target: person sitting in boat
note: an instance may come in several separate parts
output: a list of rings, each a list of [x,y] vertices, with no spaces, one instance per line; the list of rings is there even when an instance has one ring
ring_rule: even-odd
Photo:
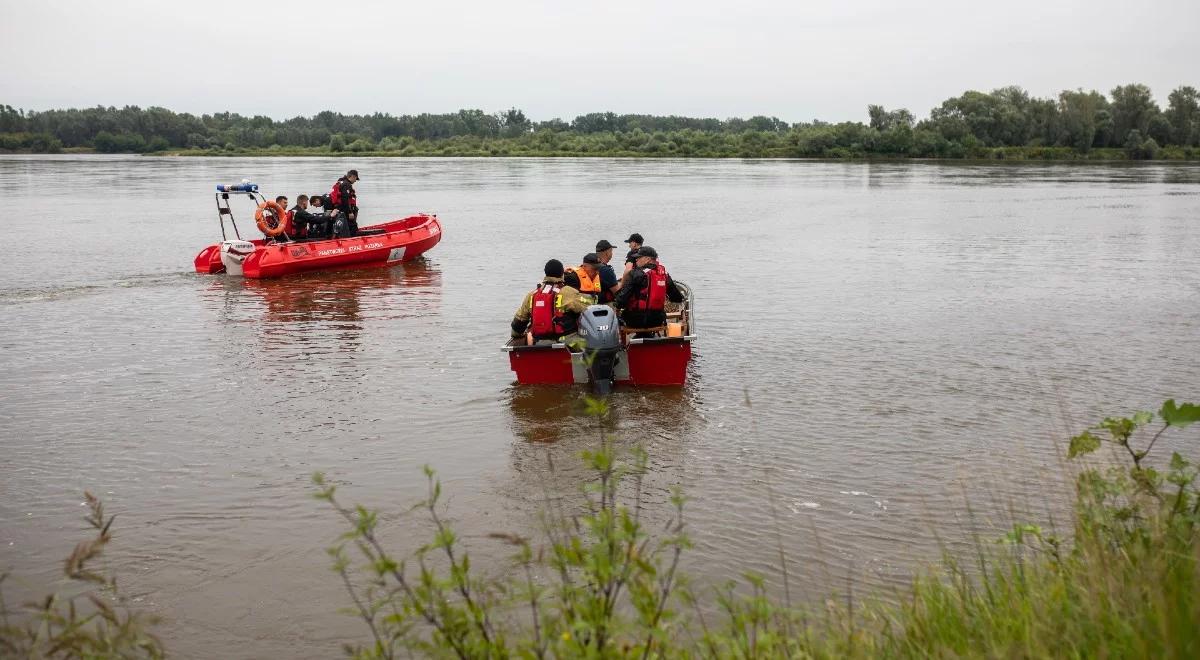
[[[540,344],[554,343],[574,333],[577,329],[578,317],[587,307],[577,288],[578,280],[574,279],[575,286],[570,286],[564,279],[564,266],[558,259],[551,259],[544,265],[544,277],[534,290],[526,294],[511,323],[512,337],[516,339],[527,337]]]
[[[342,222],[340,231],[334,232],[339,235],[352,236],[358,233],[357,222],[358,211],[356,193],[354,185],[359,179],[358,171],[352,169],[336,181],[329,195],[329,200],[331,207],[339,212]],[[339,222],[335,221],[335,226],[339,226]]]
[[[599,301],[602,291],[601,279],[599,270],[602,263],[596,253],[589,253],[583,257],[583,263],[574,270],[580,282],[579,290],[585,297],[588,304],[595,304]]]
[[[321,217],[309,211],[309,199],[307,195],[302,194],[297,197],[297,205],[288,211],[289,219],[289,229],[286,233],[294,239],[312,238],[320,234],[318,225],[322,223]]]
[[[616,297],[616,306],[622,310],[621,320],[629,328],[641,329],[660,328],[666,324],[665,304],[668,300],[672,302],[683,302],[683,296],[663,266],[657,262],[658,254],[651,246],[641,246],[637,253],[634,266],[626,278]],[[634,336],[641,337],[652,336],[654,332],[639,332]]]
[[[599,267],[600,285],[601,290],[600,303],[611,303],[620,287],[620,283],[610,262],[614,252],[614,245],[603,239],[596,243],[596,252],[601,263]]]
[[[628,273],[634,268],[637,257],[637,252],[644,243],[642,235],[638,233],[632,233],[625,242],[629,247],[626,257],[624,269],[624,273]]]
[[[321,195],[313,195],[309,197],[309,204],[316,219],[315,224],[310,224],[308,230],[310,238],[329,238],[333,219],[337,213],[337,209],[330,209],[326,199]]]
[[[277,242],[285,242],[289,241],[292,233],[291,222],[291,215],[289,211],[282,220],[284,224],[284,232],[272,239]],[[282,209],[287,210],[288,196],[280,195],[275,198],[275,203]]]

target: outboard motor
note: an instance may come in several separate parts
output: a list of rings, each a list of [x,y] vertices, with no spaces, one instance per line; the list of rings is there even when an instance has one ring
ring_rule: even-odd
[[[580,316],[578,322],[578,333],[584,341],[584,354],[590,379],[597,394],[608,394],[611,390],[614,380],[614,373],[621,348],[619,325],[615,310],[607,305],[590,305]]]
[[[226,273],[230,275],[239,276],[243,276],[242,263],[256,250],[256,246],[251,242],[240,240],[226,240],[221,243],[220,254],[221,260],[226,269]]]

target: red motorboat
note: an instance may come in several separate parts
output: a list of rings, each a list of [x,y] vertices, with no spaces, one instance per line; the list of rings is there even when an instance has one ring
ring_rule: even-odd
[[[218,186],[216,199],[223,240],[202,250],[194,260],[196,272],[208,274],[226,273],[251,278],[271,278],[312,271],[388,266],[413,260],[436,245],[441,240],[442,230],[436,215],[420,214],[372,226],[360,228],[357,234],[349,237],[291,240],[285,242],[271,238],[246,240],[241,237],[229,203],[230,195],[244,195],[262,211],[270,203],[259,193],[255,184],[244,183],[232,186]],[[228,239],[225,222],[227,215],[236,238]]]
[[[693,295],[690,287],[678,280],[673,280],[685,297],[682,303],[667,303],[667,322],[663,327],[652,329],[635,329],[619,326],[615,310],[606,305],[592,305],[580,317],[580,334],[584,341],[583,345],[572,348],[562,343],[527,345],[526,339],[513,339],[501,348],[509,355],[511,369],[515,372],[518,384],[548,384],[563,385],[592,383],[597,392],[606,393],[613,384],[640,386],[680,386],[685,384],[691,355],[691,345],[696,339]],[[636,337],[640,334],[654,334],[649,337]]]

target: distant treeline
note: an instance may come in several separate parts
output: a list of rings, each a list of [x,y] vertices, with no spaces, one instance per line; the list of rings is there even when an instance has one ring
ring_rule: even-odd
[[[568,122],[559,119],[532,121],[518,108],[491,115],[480,110],[461,110],[455,113],[393,116],[389,114],[345,115],[328,111],[280,121],[265,117],[223,113],[198,116],[157,107],[143,109],[135,106],[40,111],[24,111],[0,104],[0,150],[46,152],[94,150],[105,153],[281,154],[292,155],[343,153],[387,155],[564,155],[715,157],[835,157],[1008,158],[1200,158],[1200,95],[1195,88],[1183,85],[1170,93],[1166,110],[1159,107],[1146,85],[1134,84],[1115,87],[1108,96],[1096,91],[1066,90],[1054,98],[1035,98],[1019,87],[1005,87],[988,93],[973,91],[948,99],[919,122],[909,110],[868,106],[868,123],[787,122],[774,117],[720,119],[604,113],[583,114]]]

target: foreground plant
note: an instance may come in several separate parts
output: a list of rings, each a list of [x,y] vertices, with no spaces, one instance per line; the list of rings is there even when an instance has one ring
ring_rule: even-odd
[[[435,529],[433,540],[402,561],[387,553],[376,537],[377,514],[361,507],[344,507],[322,475],[315,476],[319,498],[329,502],[351,528],[329,552],[360,616],[373,634],[371,645],[347,648],[357,658],[391,658],[401,653],[468,658],[827,657],[1200,657],[1200,490],[1197,466],[1175,451],[1164,472],[1152,466],[1152,448],[1170,431],[1181,431],[1200,419],[1200,407],[1170,400],[1156,414],[1141,411],[1128,418],[1108,418],[1070,441],[1069,458],[1082,458],[1110,442],[1126,464],[1083,468],[1077,479],[1074,533],[1068,541],[1031,524],[1018,524],[1000,541],[1015,551],[995,552],[981,546],[978,565],[967,568],[948,558],[935,574],[916,579],[910,590],[894,601],[828,601],[822,609],[794,607],[773,597],[762,576],[749,575],[714,590],[694,590],[679,570],[680,557],[692,545],[684,532],[683,495],[673,492],[671,522],[656,536],[643,523],[642,480],[648,462],[640,448],[621,454],[603,432],[597,449],[582,454],[596,481],[585,487],[586,503],[580,512],[547,514],[540,543],[508,534],[493,535],[517,547],[515,575],[485,581],[473,573],[467,552],[437,511],[442,486],[428,467],[429,496],[421,503]],[[602,401],[590,401],[589,411],[601,419],[607,411]],[[354,565],[348,554],[351,547],[365,563]]]
[[[95,536],[79,543],[64,563],[64,574],[68,581],[67,588],[14,611],[9,611],[0,590],[0,656],[34,658],[163,658],[163,646],[148,630],[155,620],[126,610],[118,592],[115,578],[95,572],[90,566],[112,539],[110,529],[115,517],[105,516],[102,502],[89,493],[84,493],[89,512],[85,519],[96,532]],[[0,576],[0,588],[7,577],[6,573]]]
[[[377,514],[362,507],[344,507],[322,475],[315,475],[319,499],[327,501],[352,527],[329,552],[359,615],[372,633],[372,645],[346,649],[356,657],[393,658],[400,650],[468,658],[645,656],[669,642],[676,613],[670,604],[678,588],[676,577],[680,555],[690,544],[684,532],[682,495],[675,493],[671,499],[675,512],[662,538],[651,538],[641,520],[642,475],[646,472],[646,454],[635,449],[622,461],[606,438],[597,450],[582,455],[598,480],[586,488],[586,508],[575,514],[546,515],[544,544],[535,547],[528,539],[513,534],[492,534],[493,538],[518,547],[514,559],[521,578],[491,583],[473,575],[469,555],[438,512],[442,486],[431,468],[424,468],[429,487],[427,498],[413,508],[423,508],[434,528],[433,539],[402,560],[386,551],[377,538]],[[628,480],[634,491],[632,508],[619,502],[618,490]],[[348,555],[350,547],[366,564],[357,572]],[[553,577],[546,584],[540,577],[544,572]]]

